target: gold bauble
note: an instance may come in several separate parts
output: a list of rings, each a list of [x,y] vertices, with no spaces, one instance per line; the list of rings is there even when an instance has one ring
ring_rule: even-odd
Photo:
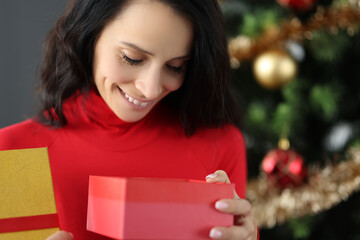
[[[264,87],[268,89],[276,89],[291,81],[295,76],[297,72],[297,65],[295,61],[291,58],[287,52],[278,50],[269,50],[259,55],[255,60],[253,65],[253,69],[257,82]]]

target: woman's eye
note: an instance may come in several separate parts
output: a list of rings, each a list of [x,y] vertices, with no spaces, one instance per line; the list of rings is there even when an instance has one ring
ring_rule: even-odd
[[[133,59],[129,57],[124,53],[122,53],[121,56],[123,61],[128,64],[133,65],[134,65],[138,64],[142,62],[142,60]]]
[[[182,73],[183,71],[183,66],[178,67],[170,66],[172,65],[167,65],[166,64],[167,68],[176,73]]]

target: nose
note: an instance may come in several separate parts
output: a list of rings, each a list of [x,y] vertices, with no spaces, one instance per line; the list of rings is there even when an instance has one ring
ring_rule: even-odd
[[[154,99],[158,97],[163,91],[163,89],[161,79],[161,69],[152,68],[147,71],[144,71],[144,73],[140,78],[135,81],[135,87],[143,94],[145,98],[150,99]]]

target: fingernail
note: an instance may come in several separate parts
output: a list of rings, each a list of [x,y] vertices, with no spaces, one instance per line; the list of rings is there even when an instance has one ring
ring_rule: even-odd
[[[68,233],[73,239],[73,234],[69,232]]]
[[[213,238],[217,239],[222,237],[222,232],[216,229],[211,229],[209,236],[212,238]]]
[[[207,178],[215,178],[217,176],[214,172],[213,174],[210,174],[205,177]]]
[[[228,203],[221,201],[217,201],[215,204],[215,208],[220,210],[227,209],[229,207]]]

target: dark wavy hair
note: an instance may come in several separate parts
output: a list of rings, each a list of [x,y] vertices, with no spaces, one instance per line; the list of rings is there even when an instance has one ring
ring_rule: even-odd
[[[177,13],[188,19],[193,24],[194,36],[192,58],[188,63],[185,81],[180,89],[168,95],[163,102],[179,113],[186,135],[192,135],[199,126],[221,126],[227,123],[237,123],[238,118],[236,105],[230,88],[231,74],[224,23],[221,10],[216,0],[156,0],[170,6]],[[41,80],[40,90],[42,98],[41,122],[53,126],[60,127],[66,125],[67,121],[62,108],[63,102],[77,91],[86,92],[93,86],[93,71],[92,66],[94,50],[97,39],[107,23],[114,19],[117,15],[132,0],[70,0],[67,9],[55,26],[49,33],[44,43],[44,51],[39,73]]]

